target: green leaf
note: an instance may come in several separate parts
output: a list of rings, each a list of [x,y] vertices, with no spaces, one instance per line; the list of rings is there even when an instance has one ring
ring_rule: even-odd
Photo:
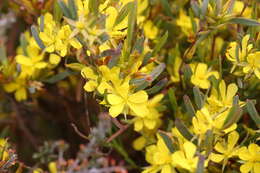
[[[4,45],[0,44],[0,60],[1,64],[6,65],[7,65],[7,58],[6,51]]]
[[[75,0],[68,0],[68,5],[71,16],[72,19],[76,20],[78,18],[77,13],[77,8],[75,2]]]
[[[170,88],[168,91],[168,95],[171,106],[171,108],[173,111],[175,115],[176,115],[178,107],[177,100],[175,94],[175,92],[173,88]]]
[[[182,120],[180,120],[177,118],[176,117],[175,124],[175,125],[178,130],[182,135],[183,137],[190,141],[192,140],[193,136],[187,128],[181,121]]]
[[[126,18],[129,13],[129,12],[133,6],[133,2],[130,2],[126,4],[119,12],[116,18],[115,22],[113,26],[114,27],[120,23]]]
[[[201,8],[201,12],[203,19],[205,17],[207,10],[209,2],[209,0],[203,0],[202,6]]]
[[[25,38],[24,34],[23,33],[20,37],[20,42],[22,49],[24,55],[27,56],[28,56],[27,47],[28,43],[26,39]]]
[[[159,39],[157,44],[155,46],[152,52],[152,56],[155,56],[157,52],[158,53],[159,52],[166,42],[168,37],[168,31],[166,31],[166,33]]]
[[[198,109],[201,109],[202,108],[204,104],[204,100],[202,96],[202,94],[199,89],[199,88],[195,86],[194,88],[193,86],[193,92],[196,105]]]
[[[242,109],[238,106],[240,105],[234,105],[230,110],[230,111],[227,116],[224,122],[222,129],[226,129],[228,128],[235,123],[238,122],[239,118],[240,119],[242,115]]]
[[[36,27],[34,25],[32,26],[31,27],[31,31],[32,35],[34,38],[36,42],[41,49],[45,49],[45,46],[40,38]]]
[[[90,12],[94,13],[96,16],[98,13],[99,1],[97,0],[89,0],[89,6]]]
[[[192,118],[196,115],[195,110],[188,96],[186,95],[183,96],[183,97],[186,110],[187,110],[187,114],[188,114],[190,118]]]
[[[132,6],[131,4],[132,9],[128,16],[128,22],[127,37],[127,44],[128,48],[127,51],[129,54],[131,50],[131,46],[133,38],[134,30],[136,22],[137,16],[137,1],[135,0],[132,4]]]
[[[161,6],[162,4],[163,9],[167,15],[168,16],[173,17],[171,10],[170,4],[169,4],[168,0],[160,0],[161,2]]]
[[[166,134],[160,131],[159,130],[159,134],[162,138],[167,147],[172,154],[175,150],[173,146],[173,143],[171,138]]]
[[[149,95],[154,94],[158,92],[165,87],[168,81],[167,78],[165,78],[161,80],[157,83],[151,88],[147,89],[146,91]]]
[[[154,81],[164,70],[166,66],[165,63],[162,63],[160,64],[154,68],[154,69],[150,74],[150,75],[152,78],[152,80],[150,82]]]
[[[72,19],[73,19],[69,9],[63,1],[64,0],[59,0],[57,1],[59,6],[63,13],[65,17]]]
[[[260,127],[260,117],[252,101],[251,100],[247,100],[247,102],[246,107],[249,114],[252,119],[256,124],[259,129]]]
[[[44,32],[44,16],[42,14],[40,17],[40,32]]]
[[[258,21],[251,19],[249,19],[241,17],[233,17],[235,18],[230,18],[232,19],[228,20],[228,22],[238,24],[249,26],[260,26],[260,23]]]
[[[65,66],[69,68],[77,71],[81,71],[85,66],[85,65],[78,63],[71,63],[69,64],[65,64]]]
[[[205,157],[201,155],[199,155],[199,159],[197,164],[196,173],[203,173],[204,171],[204,167]]]
[[[207,130],[206,135],[205,142],[206,152],[206,156],[210,156],[209,155],[213,149],[213,140],[214,140],[213,136],[214,138],[212,130]]]
[[[63,15],[61,8],[60,9],[59,5],[57,1],[55,1],[53,9],[53,13],[54,19],[56,22],[60,22],[61,19]]]
[[[50,78],[43,81],[44,82],[48,83],[53,84],[59,81],[64,79],[69,76],[73,74],[76,74],[68,70],[67,70],[63,72],[61,72],[51,77]]]
[[[200,9],[197,1],[193,1],[193,0],[191,2],[191,6],[192,10],[196,17],[197,15],[197,17],[200,16],[201,9],[200,11]]]

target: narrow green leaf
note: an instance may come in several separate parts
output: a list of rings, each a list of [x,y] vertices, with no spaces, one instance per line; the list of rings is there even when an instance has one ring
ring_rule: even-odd
[[[61,19],[63,15],[61,8],[60,9],[59,5],[57,1],[55,1],[53,9],[53,13],[54,19],[56,22],[60,22]]]
[[[130,2],[126,4],[119,12],[116,18],[115,22],[113,26],[114,27],[120,23],[126,18],[129,13],[129,12],[133,6],[133,2]]]
[[[59,6],[63,13],[65,17],[72,19],[72,16],[69,9],[63,1],[64,0],[59,0],[57,1]]]
[[[185,125],[180,121],[182,120],[180,120],[177,118],[176,117],[175,124],[175,125],[178,130],[182,135],[184,137],[188,140],[190,140],[188,141],[192,140],[193,136],[189,131]]]
[[[48,83],[53,84],[59,81],[64,79],[69,76],[73,74],[76,74],[68,70],[66,70],[66,71],[59,73],[51,77],[50,78],[43,81],[44,82]]]
[[[147,89],[146,91],[149,95],[152,94],[158,93],[159,91],[165,87],[168,81],[167,78],[165,78],[161,80],[157,83],[151,88]]]
[[[160,64],[156,67],[154,69],[150,74],[150,75],[152,78],[152,80],[150,82],[154,81],[164,70],[166,66],[165,63],[162,63]]]
[[[235,123],[238,122],[239,118],[240,119],[242,115],[242,109],[238,106],[240,105],[234,105],[230,110],[230,111],[227,116],[224,122],[222,129],[226,129]]]
[[[0,60],[1,64],[6,65],[7,63],[7,58],[6,51],[4,45],[0,44]]]
[[[69,64],[65,64],[65,66],[69,68],[77,71],[81,71],[85,66],[85,65],[78,63],[71,63]]]
[[[158,42],[155,46],[152,52],[152,56],[155,56],[157,52],[158,53],[159,52],[166,42],[168,37],[168,31],[166,31],[166,33],[160,38]]]
[[[132,3],[131,7],[132,5],[132,10],[130,12],[128,16],[128,22],[127,37],[127,45],[128,47],[127,52],[130,53],[131,49],[132,42],[133,38],[134,30],[136,22],[137,16],[137,2],[136,0]]]
[[[161,6],[162,4],[163,9],[167,15],[168,16],[173,17],[171,10],[170,4],[169,4],[168,0],[160,0],[161,2]]]
[[[252,119],[256,124],[259,129],[260,127],[260,117],[252,101],[251,100],[247,100],[247,105],[246,103],[247,110]]]
[[[201,155],[199,155],[199,159],[197,164],[196,173],[203,173],[204,171],[204,167],[205,157]]]
[[[207,10],[209,2],[209,0],[203,0],[202,6],[201,8],[201,12],[203,19],[205,17]]]
[[[159,134],[162,138],[167,147],[172,154],[175,150],[173,146],[173,144],[172,140],[169,136],[164,133],[160,131],[159,130]]]
[[[175,94],[175,92],[173,88],[170,88],[168,91],[168,95],[171,106],[171,108],[175,114],[176,114],[178,107],[177,100]]]
[[[258,21],[251,19],[249,19],[241,17],[233,17],[235,18],[230,18],[232,19],[228,20],[228,22],[238,24],[249,26],[260,26],[260,23]]]
[[[201,109],[202,108],[204,104],[204,100],[202,96],[202,94],[199,89],[199,88],[195,86],[194,88],[193,86],[193,92],[196,105],[198,109]]]
[[[44,16],[42,14],[40,17],[40,32],[44,32]]]
[[[31,31],[32,35],[40,48],[43,49],[45,48],[45,46],[40,38],[36,27],[34,26],[35,25],[31,26]]]
[[[24,55],[27,56],[28,56],[27,47],[28,43],[23,33],[20,37],[20,42],[22,49]]]
[[[197,1],[193,0],[191,0],[191,6],[192,10],[196,17],[200,16],[201,9],[200,11],[200,9]]]
[[[214,137],[213,139],[213,134],[212,130],[208,130],[206,133],[205,143],[206,151],[206,156],[210,156],[209,155],[213,149],[213,141]]]
[[[78,18],[77,13],[77,8],[75,2],[75,0],[68,0],[68,5],[69,9],[72,19],[76,20]]]
[[[195,110],[188,96],[186,95],[183,96],[183,97],[186,110],[187,110],[187,113],[190,118],[192,118],[196,115]]]
[[[98,14],[99,1],[97,0],[89,0],[89,8],[92,13],[97,14]]]

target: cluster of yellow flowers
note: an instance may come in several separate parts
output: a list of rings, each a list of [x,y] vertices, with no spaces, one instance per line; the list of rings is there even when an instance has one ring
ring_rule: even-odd
[[[226,0],[223,7],[207,1],[192,1],[193,13],[183,10],[188,1],[170,3],[166,0],[161,0],[162,4],[157,8],[153,8],[154,4],[147,0],[102,0],[98,5],[92,0],[75,0],[73,5],[66,1],[58,1],[64,18],[57,18],[48,12],[38,18],[38,27],[32,26],[32,36],[27,31],[23,34],[15,58],[15,62],[8,62],[9,69],[4,69],[7,82],[3,86],[5,91],[14,94],[17,101],[22,101],[28,98],[27,91],[33,92],[42,88],[44,82],[58,71],[63,71],[67,68],[80,72],[81,77],[85,79],[84,89],[86,93],[93,93],[97,101],[108,111],[112,118],[117,118],[129,124],[133,124],[133,128],[140,136],[133,141],[133,149],[145,151],[145,159],[150,165],[144,168],[143,173],[156,173],[195,172],[199,173],[204,170],[211,171],[214,166],[218,168],[222,166],[222,171],[228,166],[232,165],[243,173],[260,173],[259,117],[254,107],[253,101],[249,100],[245,91],[247,86],[243,86],[242,79],[249,84],[259,85],[260,75],[260,50],[251,34],[246,34],[239,40],[230,42],[224,46],[224,38],[215,33],[228,30],[227,24],[237,24],[260,25],[257,21],[245,19],[252,13],[251,7],[241,1]],[[164,9],[168,15],[165,20],[172,15],[177,15],[176,20],[166,23],[181,33],[174,48],[168,38],[174,38],[164,29],[165,25],[161,25],[155,14],[160,8]],[[238,124],[242,115],[249,113],[252,118],[252,127],[244,127]],[[247,134],[252,138],[243,140],[244,133],[253,129],[254,134]],[[181,47],[182,42],[187,40],[191,43],[191,47]],[[195,108],[189,97],[190,93],[189,89],[193,91]],[[174,7],[179,14],[172,14],[167,7]],[[58,172],[53,166],[51,162],[50,167],[51,172]],[[162,49],[167,40],[170,48]],[[205,38],[214,35],[212,40]],[[244,9],[240,15],[241,5]],[[171,132],[159,130],[160,128]],[[164,55],[168,60],[163,59]]]

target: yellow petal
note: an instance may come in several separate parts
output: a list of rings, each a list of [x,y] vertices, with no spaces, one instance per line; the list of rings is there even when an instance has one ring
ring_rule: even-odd
[[[189,142],[185,142],[183,146],[184,146],[184,150],[187,158],[190,159],[192,159],[194,156],[196,151],[196,147],[193,143]]]
[[[251,158],[250,154],[247,149],[246,147],[241,147],[238,151],[238,155],[240,159],[245,160],[249,160]]]
[[[97,86],[97,83],[95,81],[91,80],[87,82],[86,82],[84,86],[84,90],[88,92],[91,92],[95,90]]]
[[[155,128],[156,124],[156,120],[148,119],[144,119],[144,123],[147,128],[150,129],[150,130]]]
[[[124,108],[124,104],[117,104],[119,105],[114,105],[110,107],[109,112],[112,117],[116,117],[117,116],[121,113],[122,113]]]
[[[147,101],[148,99],[148,95],[145,91],[141,90],[142,91],[138,91],[138,92],[133,94],[129,96],[128,100],[133,103],[143,103]]]
[[[121,104],[124,102],[123,98],[117,95],[113,94],[108,94],[107,97],[108,102],[112,105],[116,105]]]
[[[236,94],[238,90],[238,86],[237,88],[236,84],[232,83],[233,84],[228,85],[226,96],[226,99],[231,102],[232,102],[233,98]]]
[[[81,72],[81,74],[84,78],[96,80],[97,78],[97,76],[94,72],[90,67],[84,67]]]
[[[54,65],[60,64],[59,63],[61,59],[61,57],[55,54],[50,54],[49,59],[50,63]]]
[[[16,83],[8,83],[10,84],[5,84],[4,87],[5,91],[9,93],[12,92],[14,92],[16,90],[18,90],[16,89],[20,86]]]
[[[15,93],[15,97],[17,101],[19,101],[26,100],[27,96],[27,93],[25,88],[22,88],[18,89]]]
[[[212,161],[217,163],[221,162],[224,158],[224,155],[219,154],[211,153],[210,157],[210,161],[211,159]]]
[[[142,119],[137,119],[134,123],[134,130],[137,131],[141,131],[143,128],[143,123]]]
[[[260,163],[254,163],[254,166],[253,167],[254,173],[260,173]]]
[[[35,64],[35,67],[39,69],[45,68],[47,65],[47,63],[45,62],[39,62]]]
[[[149,111],[146,105],[144,104],[136,104],[129,102],[127,102],[127,104],[136,115],[139,116],[143,117],[148,114],[149,114]]]
[[[78,49],[82,48],[82,46],[80,42],[76,39],[72,39],[71,38],[70,43],[74,48]]]
[[[138,150],[138,151],[143,149],[146,143],[146,139],[142,136],[140,137],[138,137],[138,138],[134,140],[133,144],[133,148],[136,150]]]
[[[233,149],[235,145],[236,145],[239,138],[239,134],[235,131],[231,132],[228,136],[228,147],[227,145],[228,150],[229,150]]]
[[[29,58],[25,56],[21,55],[17,55],[16,58],[16,62],[20,64],[28,66],[32,66],[33,64],[32,60]]]
[[[241,173],[246,173],[250,172],[251,168],[252,170],[253,164],[252,162],[247,162],[241,166],[240,165],[240,169]]]
[[[50,162],[48,165],[48,167],[50,171],[50,173],[57,173],[57,167],[55,162]]]
[[[172,170],[171,166],[168,164],[166,166],[165,164],[162,168],[161,173],[173,173]]]

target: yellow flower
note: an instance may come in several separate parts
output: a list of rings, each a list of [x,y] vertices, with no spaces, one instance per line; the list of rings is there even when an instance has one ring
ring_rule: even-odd
[[[226,111],[229,111],[233,104],[233,99],[236,94],[238,90],[238,88],[235,83],[233,83],[229,84],[226,88],[226,84],[224,80],[221,80],[220,84],[219,82],[219,87],[218,89],[214,88],[212,88],[210,97],[207,98],[208,106],[208,110],[209,108],[210,112],[217,113],[217,112],[225,110]],[[239,105],[241,105],[241,106],[245,103],[240,101],[239,100]],[[226,107],[226,110],[225,109]]]
[[[247,63],[245,67],[243,68],[243,72],[247,74],[254,73],[257,78],[260,79],[260,51],[254,53],[252,53],[247,56]]]
[[[158,140],[156,144],[146,147],[146,153],[145,158],[146,156],[146,161],[152,165],[148,167],[141,173],[155,173],[161,171],[161,173],[173,173],[175,172],[174,169],[171,164],[172,163],[172,159],[171,154],[163,140],[158,134],[157,136]]]
[[[6,151],[7,149],[8,144],[7,139],[1,138],[0,139],[0,150],[1,156],[0,161],[4,161],[8,160],[9,156],[8,152]]]
[[[156,108],[159,104],[161,100],[164,96],[163,94],[158,94],[147,102],[147,108],[149,109],[149,113],[143,117],[136,117],[134,120],[134,130],[136,131],[140,131],[144,128],[146,128],[150,130],[155,129],[161,122],[160,117],[161,115]]]
[[[146,143],[146,138],[142,136],[141,136],[137,138],[136,138],[133,143],[133,147],[135,150],[139,150],[138,151],[143,149]]]
[[[226,133],[227,133],[236,129],[237,125],[235,124],[231,125],[229,128],[222,130],[222,128],[228,114],[228,112],[227,111],[222,113],[214,114],[212,115],[205,106],[202,109],[196,112],[196,116],[192,118],[193,129],[194,133],[203,136],[207,131],[208,130],[214,130],[215,133],[219,133],[222,131]]]
[[[218,79],[219,77],[219,73],[217,71],[213,71],[209,70],[207,64],[201,63],[196,64],[198,65],[191,64],[192,72],[193,70],[193,75],[191,77],[191,82],[195,85],[203,89],[208,89],[210,86],[210,80],[209,82],[208,78],[213,75],[214,76]]]
[[[129,87],[129,80],[125,80],[121,85],[117,86],[115,86],[115,92],[112,94],[108,94],[107,96],[107,100],[108,102],[111,106],[109,110],[110,116],[115,117],[122,113],[127,114],[131,111],[136,115],[139,116],[143,116],[147,115],[149,111],[147,107],[148,96],[146,92],[143,90],[139,91],[135,93],[131,93]]]
[[[158,26],[155,26],[151,20],[149,20],[145,22],[143,27],[144,29],[144,33],[147,38],[151,39],[155,39],[158,34],[159,30],[157,27]]]
[[[192,143],[188,141],[183,144],[183,150],[180,150],[173,153],[171,157],[172,157],[172,164],[190,171],[190,172],[194,172],[194,171],[197,167],[198,160],[198,156],[195,155],[196,151],[197,150],[195,145]]]
[[[171,78],[170,78],[172,82],[179,82],[180,80],[180,70],[179,72],[182,63],[182,59],[178,56],[176,57],[175,58],[173,64],[169,67],[167,68],[170,74],[171,74]]]
[[[19,101],[26,100],[27,98],[26,84],[26,80],[23,78],[19,78],[19,77],[15,79],[15,81],[4,85],[4,90],[9,93],[15,92],[15,97],[17,101]]]
[[[220,161],[224,160],[224,165],[228,160],[229,158],[233,158],[231,157],[237,156],[238,148],[239,147],[235,147],[239,139],[239,134],[235,131],[232,132],[228,134],[228,139],[226,143],[226,141],[218,142],[217,143],[214,148],[216,151],[220,153],[220,154],[213,153],[210,155],[210,159],[215,162],[222,162]]]
[[[192,31],[192,25],[190,17],[186,15],[185,11],[184,10],[180,10],[179,18],[176,20],[176,24],[180,27],[184,34],[187,36],[191,35]]]
[[[88,92],[92,92],[96,89],[98,85],[97,81],[98,77],[90,67],[84,67],[81,71],[81,75],[85,78],[89,80],[86,82],[84,86],[84,90],[86,90]]]
[[[65,25],[60,28],[57,26],[53,19],[52,15],[48,13],[45,14],[44,27],[44,31],[39,33],[39,35],[40,39],[41,39],[46,47],[45,50],[50,53],[57,51],[58,54],[63,57],[66,56],[68,51],[70,47],[71,46],[77,49],[80,49],[82,46],[80,42],[75,38],[74,37],[70,37],[72,32],[69,25]]]
[[[236,42],[232,42],[229,44],[229,48],[227,50],[225,56],[226,54],[227,59],[233,63],[233,68],[232,66],[231,73],[232,73],[237,65],[241,65],[241,63],[245,61],[248,54],[250,52],[253,47],[253,45],[251,44],[249,44],[250,35],[245,35],[242,39],[241,46],[237,43]]]
[[[57,172],[57,167],[55,162],[50,162],[48,165],[48,167],[50,171],[50,173],[57,173],[58,171]]]
[[[249,148],[244,147],[240,148],[238,152],[238,155],[240,159],[244,161],[244,164],[240,166],[240,171],[243,173],[253,172],[254,173],[259,173],[260,171],[260,149],[259,145],[252,143],[247,147]]]

